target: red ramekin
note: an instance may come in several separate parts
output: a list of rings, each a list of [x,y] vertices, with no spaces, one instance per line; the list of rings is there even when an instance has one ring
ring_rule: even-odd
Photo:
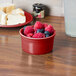
[[[20,33],[22,45],[22,50],[30,54],[37,55],[45,54],[51,52],[53,48],[54,40],[54,38],[56,34],[55,30],[54,32],[55,33],[51,36],[43,38],[34,38],[28,37],[23,34],[23,29],[24,28],[20,29],[19,33]]]

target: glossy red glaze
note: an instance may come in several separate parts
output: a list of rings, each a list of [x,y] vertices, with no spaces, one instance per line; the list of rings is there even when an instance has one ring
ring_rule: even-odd
[[[26,22],[24,23],[19,24],[15,25],[0,25],[0,27],[9,27],[7,28],[14,27],[18,27],[23,26],[29,23],[33,20],[33,18],[31,14],[25,11],[24,10],[24,14],[26,17]]]
[[[55,30],[53,35],[46,38],[33,38],[27,37],[23,35],[23,29],[24,28],[20,29],[19,33],[20,33],[22,43],[22,47],[23,51],[24,51],[31,54],[35,55],[39,55],[51,52],[53,48],[54,38],[56,34]]]

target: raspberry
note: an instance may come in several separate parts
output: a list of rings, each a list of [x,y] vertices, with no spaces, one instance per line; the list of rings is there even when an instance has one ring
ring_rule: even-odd
[[[46,23],[43,24],[45,28],[49,25]]]
[[[33,33],[29,33],[28,35],[27,33],[27,37],[32,37],[33,35]]]
[[[35,31],[36,30],[39,29],[43,29],[44,27],[44,26],[41,22],[37,21],[34,26]]]
[[[37,33],[33,35],[33,38],[44,38],[45,36],[45,34],[41,33]]]
[[[26,35],[30,33],[34,33],[34,30],[32,26],[27,26],[24,31],[24,35]]]
[[[45,28],[45,31],[47,31],[51,34],[55,33],[54,32],[53,26],[49,25]]]
[[[52,25],[48,25],[49,28],[53,28],[53,26]]]

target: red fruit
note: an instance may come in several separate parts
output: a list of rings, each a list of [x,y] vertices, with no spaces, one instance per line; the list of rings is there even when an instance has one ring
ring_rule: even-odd
[[[45,28],[49,25],[46,23],[43,24]]]
[[[33,36],[33,38],[44,38],[45,36],[45,34],[41,33],[35,33]]]
[[[51,34],[55,33],[54,32],[54,29],[52,25],[48,25],[45,29],[45,31],[47,31]]]
[[[44,26],[41,22],[37,21],[36,22],[34,26],[35,31],[36,30],[39,29],[43,29],[44,27]]]
[[[34,33],[34,28],[31,26],[27,26],[24,31],[24,35],[26,35],[30,33]]]
[[[34,34],[38,33],[37,32],[37,30],[35,30]]]
[[[28,35],[27,33],[27,37],[32,37],[33,35],[33,33],[29,33]]]
[[[53,28],[53,26],[52,25],[48,25],[49,28]]]

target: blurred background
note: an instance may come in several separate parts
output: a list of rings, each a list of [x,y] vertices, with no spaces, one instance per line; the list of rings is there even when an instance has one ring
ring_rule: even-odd
[[[49,15],[58,16],[64,16],[64,7],[63,0],[0,0],[0,3],[7,2],[13,3],[17,6],[15,7],[19,7],[31,13],[32,13],[32,9],[33,9],[32,5],[35,3],[41,3],[47,6],[49,10]]]
[[[65,30],[66,34],[72,37],[76,37],[76,25],[75,27],[76,23],[76,10],[75,12],[76,7],[75,9],[76,5],[75,2],[76,4],[76,0],[0,0],[0,3],[7,3],[5,2],[14,3],[15,4],[17,8],[21,8],[26,11],[30,13],[34,12],[33,11],[33,4],[37,3],[41,3],[45,5],[46,6],[45,13],[46,11],[46,15],[55,16],[57,16],[64,17],[65,21]]]

